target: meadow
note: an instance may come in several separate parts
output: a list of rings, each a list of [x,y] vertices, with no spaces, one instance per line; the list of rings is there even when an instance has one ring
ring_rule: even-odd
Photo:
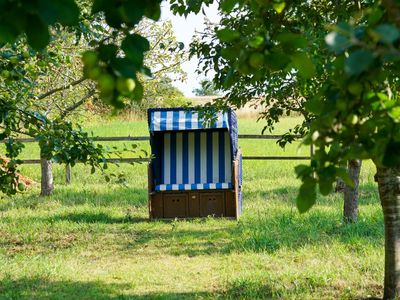
[[[54,169],[56,187],[53,197],[39,198],[39,186],[11,198],[3,196],[0,200],[0,299],[285,299],[356,299],[382,296],[383,284],[383,217],[373,176],[375,171],[370,161],[363,164],[361,177],[359,221],[355,224],[343,224],[342,219],[343,195],[333,193],[326,197],[319,196],[316,206],[307,214],[299,214],[296,209],[295,200],[300,183],[293,170],[300,161],[245,161],[243,166],[244,210],[239,221],[212,218],[189,220],[149,221],[147,202],[147,172],[145,164],[123,164],[119,167],[111,167],[112,171],[125,174],[126,181],[123,185],[113,180],[107,183],[99,172],[91,175],[89,166],[77,165],[72,169],[72,184],[65,185],[64,167],[56,165]],[[132,122],[117,120],[83,124],[86,129],[100,136],[148,135],[145,121]],[[309,149],[295,142],[284,151],[271,140],[240,140],[244,155],[309,155]],[[242,134],[260,134],[263,125],[251,119],[240,119],[238,131]],[[39,182],[40,172],[38,165],[24,165],[21,172]],[[286,118],[273,133],[280,134],[300,120],[296,118]],[[38,148],[30,143],[23,152],[23,158],[38,158]],[[147,141],[137,145],[148,151]],[[107,144],[122,147],[123,143]]]

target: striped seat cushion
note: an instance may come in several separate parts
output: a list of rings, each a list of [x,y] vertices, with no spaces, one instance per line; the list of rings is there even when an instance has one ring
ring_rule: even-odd
[[[205,183],[203,184],[166,184],[156,185],[155,188],[156,191],[165,191],[184,190],[205,190],[226,189],[231,189],[233,184],[229,183]]]
[[[159,153],[160,157],[160,178],[156,180],[159,190],[165,190],[174,189],[178,190],[187,189],[209,189],[228,188],[232,181],[232,158],[229,132],[227,131],[208,131],[174,132],[167,132],[163,134],[161,148]]]

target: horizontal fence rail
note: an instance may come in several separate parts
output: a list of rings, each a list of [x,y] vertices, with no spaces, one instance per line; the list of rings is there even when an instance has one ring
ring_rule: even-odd
[[[112,142],[135,141],[148,141],[150,137],[146,136],[119,136],[115,137],[96,137],[92,138],[93,141],[100,142]],[[310,160],[312,156],[243,156],[243,160]],[[147,162],[151,158],[145,157],[147,158],[138,157],[140,158],[110,158],[105,161],[113,163],[136,163]],[[255,139],[276,140],[280,139],[284,136],[280,135],[257,135],[243,134],[238,136],[239,139]],[[38,142],[33,138],[20,138],[18,139],[14,139],[14,141],[24,143],[29,143]],[[22,164],[40,164],[40,159],[22,159]],[[291,137],[297,138],[301,138],[301,135],[294,135]],[[311,146],[310,154],[313,155],[313,149]],[[7,140],[1,140],[0,143],[5,143]]]
[[[104,141],[108,142],[117,141],[148,141],[150,137],[146,136],[139,136],[135,137],[131,136],[118,136],[116,137],[93,137],[92,140],[95,141]],[[239,140],[240,139],[271,139],[269,140],[279,139],[283,137],[282,135],[254,135],[244,134],[242,135],[238,135]],[[33,138],[17,138],[19,139],[14,139],[16,142],[27,143],[37,142],[37,140]],[[292,135],[293,138],[301,138],[301,136],[299,135]],[[7,141],[5,140],[1,140],[0,143],[4,143]]]

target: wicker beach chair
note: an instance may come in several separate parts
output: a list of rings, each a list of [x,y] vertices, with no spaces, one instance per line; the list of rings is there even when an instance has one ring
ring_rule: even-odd
[[[169,108],[167,109],[148,109],[148,119],[152,159],[149,164],[148,171],[149,209],[150,218],[189,218],[210,216],[239,218],[242,205],[242,195],[241,191],[242,179],[241,169],[242,164],[241,153],[238,144],[237,119],[234,111],[227,111],[216,113],[212,122],[203,122],[197,111],[184,108]]]

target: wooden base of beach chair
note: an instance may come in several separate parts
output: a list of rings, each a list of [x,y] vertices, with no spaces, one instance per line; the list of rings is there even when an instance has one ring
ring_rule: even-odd
[[[230,190],[203,190],[199,191],[172,191],[154,192],[149,195],[149,202],[150,218],[155,219],[191,218],[205,217],[209,216],[238,218],[238,206],[234,191]]]
[[[240,198],[241,187],[239,183],[240,162],[239,158],[242,152],[238,151],[238,155],[232,164],[232,181],[234,185],[233,189],[202,190],[184,191],[154,191],[152,167],[150,162],[148,166],[148,178],[149,214],[151,219],[195,218],[212,216],[217,217],[224,217],[238,219],[241,213],[241,196]]]

